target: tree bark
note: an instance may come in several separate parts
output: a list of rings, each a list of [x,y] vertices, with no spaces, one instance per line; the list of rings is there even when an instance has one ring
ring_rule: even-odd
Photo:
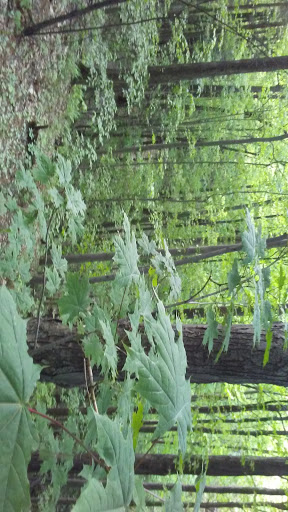
[[[283,323],[275,323],[273,327],[273,338],[269,361],[263,369],[263,359],[266,346],[265,332],[261,334],[261,343],[253,348],[253,327],[249,325],[236,325],[232,326],[228,353],[222,354],[218,362],[214,362],[224,340],[221,326],[219,326],[219,337],[214,342],[214,347],[210,355],[202,343],[206,325],[183,325],[183,337],[187,358],[187,370],[186,375],[192,382],[197,383],[226,382],[235,384],[252,383],[268,383],[283,386],[288,386],[288,351],[283,351],[285,336]],[[84,354],[80,345],[77,341],[77,336],[75,330],[71,331],[59,321],[45,317],[41,319],[37,349],[33,349],[37,322],[37,319],[29,319],[27,328],[29,351],[35,362],[44,365],[41,375],[42,380],[69,387],[85,385],[83,367]],[[129,321],[120,321],[118,329],[118,334],[120,341],[129,344],[125,330],[129,329]],[[122,370],[125,363],[125,352],[119,351],[119,362],[118,366],[119,380],[124,378]],[[94,368],[93,372],[95,381],[101,379],[99,368]],[[148,350],[149,344],[147,338],[143,334],[142,339],[143,346]]]

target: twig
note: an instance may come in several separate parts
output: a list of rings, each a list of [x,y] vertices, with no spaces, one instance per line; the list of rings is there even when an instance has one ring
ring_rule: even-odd
[[[149,448],[141,458],[135,466],[134,468],[134,472],[136,472],[136,471],[141,464],[142,462],[152,449],[157,442],[158,442],[159,438],[159,437],[155,439],[154,440]]]

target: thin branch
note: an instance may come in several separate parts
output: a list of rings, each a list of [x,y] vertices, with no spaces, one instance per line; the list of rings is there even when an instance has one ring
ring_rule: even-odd
[[[95,453],[91,452],[81,440],[64,426],[62,423],[47,415],[40,412],[33,408],[28,407],[29,412],[33,414],[35,414],[47,420],[51,423],[60,428],[64,431],[75,440],[75,442],[82,446],[86,452],[90,455],[91,459],[98,465],[99,465],[108,473],[110,469],[105,463],[103,460],[98,457]]]
[[[82,28],[68,29],[64,29],[56,31],[43,32],[32,35],[40,36],[47,35],[65,34],[70,33],[74,33],[104,29],[115,28],[120,28],[123,26],[128,26],[135,25],[152,21],[160,21],[168,18],[165,16],[158,16],[149,18],[137,20],[129,22],[125,22],[109,24],[105,24],[96,26],[91,26]]]

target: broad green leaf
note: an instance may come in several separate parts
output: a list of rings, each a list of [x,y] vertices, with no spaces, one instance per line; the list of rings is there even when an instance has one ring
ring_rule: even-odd
[[[165,512],[183,512],[184,508],[181,499],[182,489],[182,485],[180,480],[178,480],[171,490],[169,498],[165,501]]]
[[[174,261],[169,251],[166,241],[164,240],[165,255],[161,253],[155,251],[155,254],[152,259],[152,263],[155,268],[158,275],[163,277],[163,274],[168,273],[169,279],[170,291],[168,299],[169,301],[177,299],[181,292],[181,280],[178,274],[175,266]]]
[[[213,311],[211,307],[208,308],[206,318],[207,322],[207,326],[203,339],[203,345],[206,346],[208,342],[208,348],[210,354],[212,352],[214,339],[218,339],[218,328],[217,330],[218,324],[216,320],[215,321],[215,316]]]
[[[56,173],[57,173],[60,185],[64,186],[66,187],[71,181],[71,173],[72,169],[70,161],[66,160],[60,155],[58,155],[57,163],[56,168]]]
[[[206,476],[205,474],[197,477],[196,482],[196,498],[194,507],[193,512],[199,512],[201,509],[201,505],[203,494],[205,489],[206,481]]]
[[[120,286],[125,287],[129,286],[133,281],[136,282],[138,281],[140,275],[139,270],[137,264],[139,256],[138,258],[135,234],[130,232],[130,225],[126,214],[124,214],[124,220],[123,224],[124,230],[124,240],[121,236],[116,236],[114,240],[115,250],[114,261],[119,267],[117,274],[116,279]]]
[[[70,215],[70,211],[74,217],[78,215],[83,216],[85,212],[86,208],[86,206],[82,198],[82,195],[80,190],[75,190],[75,188],[71,185],[67,185],[69,186],[65,187],[67,202],[67,210],[69,211],[69,215]]]
[[[27,475],[27,467],[31,456],[31,452],[35,447],[35,439],[34,428],[28,411],[25,405],[30,398],[40,373],[39,369],[27,353],[26,334],[26,322],[18,315],[14,301],[6,288],[2,287],[0,291],[0,387],[1,391],[0,406],[0,512],[7,512],[30,511],[30,493]]]
[[[123,425],[127,425],[131,420],[132,411],[134,410],[134,405],[131,396],[134,384],[134,379],[131,379],[129,374],[127,374],[123,384],[121,384],[121,390],[118,396],[117,412],[117,416],[119,421]]]
[[[266,334],[266,346],[263,361],[264,368],[269,361],[269,358],[271,346],[273,335],[271,328],[269,328]]]
[[[75,244],[77,240],[77,237],[82,235],[84,229],[82,221],[82,217],[78,216],[71,216],[71,214],[68,218],[68,232],[71,237],[72,243]]]
[[[266,300],[265,300],[261,306],[262,306],[261,311],[261,323],[263,326],[263,328],[267,330],[271,327],[273,320],[271,305],[270,301]]]
[[[64,201],[63,197],[61,195],[57,189],[56,187],[50,187],[52,188],[48,189],[48,193],[51,198],[52,202],[53,202],[55,207],[58,208],[63,205]]]
[[[102,366],[103,360],[103,346],[97,334],[93,333],[88,336],[85,336],[82,341],[83,341],[83,346],[85,354],[86,357],[90,358],[91,362],[91,366],[97,365],[98,367]]]
[[[133,412],[132,419],[133,442],[133,447],[135,451],[136,449],[137,443],[140,430],[143,425],[143,404],[140,400],[138,403],[137,410],[136,412]]]
[[[138,245],[140,246],[142,250],[144,255],[148,256],[153,255],[156,253],[156,245],[154,241],[152,240],[150,241],[145,233],[143,233],[142,236],[142,238],[137,240]]]
[[[241,277],[238,271],[238,261],[236,258],[233,263],[233,265],[231,271],[228,272],[228,285],[229,293],[232,294],[234,289],[239,285],[241,281]]]
[[[231,331],[233,316],[230,310],[227,316],[225,319],[225,325],[223,326],[224,330],[224,338],[220,349],[216,357],[215,362],[219,362],[218,361],[220,357],[223,352],[227,352],[229,345],[230,338],[231,334]]]
[[[60,277],[64,277],[66,272],[67,272],[67,260],[64,258],[62,258],[62,250],[61,246],[58,246],[58,248],[54,242],[52,242],[51,252],[51,256],[53,264],[53,265],[57,271],[62,276]]]
[[[57,271],[55,268],[51,269],[52,268],[47,268],[46,271],[46,288],[50,296],[54,295],[58,290],[60,286],[61,282],[61,280]]]
[[[111,469],[108,474],[106,487],[104,488],[102,484],[94,479],[90,480],[87,487],[81,494],[80,498],[73,509],[74,512],[82,512],[95,510],[108,511],[125,511],[131,502],[134,485],[134,456],[131,429],[125,439],[120,430],[120,426],[117,420],[112,420],[106,416],[104,416],[94,413],[94,418],[89,422],[88,435],[92,439],[93,433],[97,428],[97,451],[101,457]]]
[[[106,368],[103,368],[103,361],[102,363],[102,367],[105,371],[110,370],[114,379],[116,377],[117,369],[117,360],[118,362],[116,346],[117,342],[117,332],[116,335],[116,339],[113,334],[111,328],[111,323],[108,321],[100,321],[101,329],[105,342],[104,355],[106,362]]]
[[[46,155],[39,152],[36,152],[36,167],[33,172],[34,178],[38,181],[39,181],[43,184],[47,183],[51,177],[53,177],[55,173],[56,167],[55,163],[51,161],[49,157],[46,156]]]
[[[178,333],[178,339],[175,343],[175,335],[169,318],[166,314],[163,304],[159,301],[157,321],[153,317],[144,321],[145,331],[149,326],[149,338],[153,337],[153,345],[147,356],[142,348],[140,335],[134,330],[126,332],[132,345],[128,350],[125,368],[132,369],[138,377],[138,381],[135,386],[137,390],[159,413],[159,422],[154,434],[153,439],[161,436],[177,422],[180,451],[185,452],[187,429],[191,429],[191,391],[189,381],[185,380],[187,361],[182,336],[182,331]]]
[[[67,294],[61,298],[60,298],[58,302],[60,314],[62,318],[65,322],[69,322],[73,323],[74,319],[79,316],[80,313],[85,313],[87,308],[90,303],[89,294],[89,282],[87,277],[83,277],[76,273],[68,273],[67,276],[67,282],[66,284]]]
[[[243,233],[242,238],[243,249],[246,253],[248,257],[244,260],[248,263],[253,261],[256,255],[256,233],[254,223],[251,216],[249,211],[247,209],[246,214],[246,219],[247,229],[248,230]]]
[[[146,512],[147,508],[146,507],[146,494],[144,489],[142,480],[139,476],[135,476],[135,482],[133,494],[133,500],[135,503],[137,512]]]
[[[90,311],[85,317],[85,330],[87,334],[98,330],[99,331],[101,330],[101,326],[100,322],[107,322],[109,321],[109,317],[105,311],[100,307],[96,304],[95,304],[91,313]]]
[[[94,478],[90,479],[87,486],[80,496],[72,510],[72,512],[90,512],[94,511],[109,512],[125,512],[128,510],[123,503],[123,502],[120,484],[118,480],[112,480],[110,475],[107,480],[107,484],[105,488],[99,481]],[[112,469],[110,473],[112,473]]]
[[[34,191],[36,187],[33,177],[30,171],[26,170],[22,167],[16,174],[16,179],[19,190],[25,189],[25,188],[31,191]]]
[[[245,263],[249,263],[255,260],[256,256],[259,256],[260,258],[264,257],[266,245],[266,238],[261,236],[261,226],[258,227],[257,232],[255,229],[254,223],[249,211],[246,209],[246,217],[247,231],[243,232],[242,239],[243,250],[246,252],[247,256],[244,261]]]

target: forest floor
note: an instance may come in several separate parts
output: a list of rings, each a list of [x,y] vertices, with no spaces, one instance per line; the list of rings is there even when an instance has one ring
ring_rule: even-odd
[[[13,185],[15,173],[22,167],[31,165],[31,158],[28,151],[30,142],[37,137],[37,144],[48,156],[53,152],[55,140],[61,131],[65,122],[65,114],[71,83],[71,78],[76,55],[71,53],[65,41],[56,36],[26,37],[21,36],[21,31],[24,27],[50,17],[54,17],[63,12],[63,1],[49,0],[42,0],[23,2],[12,0],[0,0],[0,119],[0,247],[7,242],[7,230],[9,226],[10,213],[5,211],[3,193],[7,198],[7,193],[12,197],[18,193]],[[41,126],[46,128],[32,132],[33,126]],[[67,64],[69,56],[72,64],[71,70]]]

